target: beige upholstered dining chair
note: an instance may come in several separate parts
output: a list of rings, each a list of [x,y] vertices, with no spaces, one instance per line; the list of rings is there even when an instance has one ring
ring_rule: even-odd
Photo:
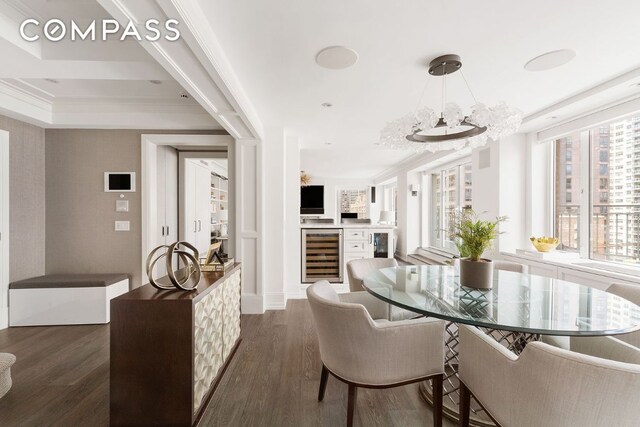
[[[509,271],[527,274],[528,272],[528,266],[526,265],[514,262],[502,260],[493,260],[495,270]]]
[[[461,406],[460,427],[469,425],[470,392],[478,400],[499,425],[524,427],[533,426],[592,427],[611,426],[637,426],[640,419],[640,408],[636,397],[640,388],[640,365],[618,362],[585,355],[561,349],[539,342],[529,343],[523,352],[517,356],[475,327],[460,326],[459,374],[461,382]]]
[[[323,364],[318,399],[323,400],[329,373],[348,385],[348,400],[347,425],[352,427],[356,405],[357,388],[388,388],[431,379],[434,392],[434,426],[442,426],[442,385],[444,369],[444,321],[425,318],[393,322],[385,321],[373,321],[376,317],[381,318],[384,313],[380,311],[375,297],[365,292],[338,295],[328,281],[321,281],[307,287],[307,295],[312,312],[318,336],[321,359]]]
[[[360,259],[352,260],[347,263],[347,269],[350,291],[353,292],[364,291],[364,277],[368,274],[379,269],[397,267],[398,265],[397,261],[392,258],[368,258],[366,259]],[[388,320],[401,320],[422,317],[414,312],[394,306],[390,306]]]
[[[608,337],[570,337],[570,349],[575,352],[617,361],[631,363],[640,364],[640,330],[634,332]],[[624,298],[633,303],[640,306],[640,285],[634,285],[614,283],[607,288],[606,291]]]
[[[350,292],[364,291],[363,281],[365,276],[371,272],[384,268],[397,267],[398,265],[397,261],[393,258],[367,258],[363,259],[358,259],[352,260],[347,263],[347,270]]]
[[[0,353],[0,398],[2,398],[10,389],[12,385],[11,368],[15,362],[16,358],[14,354],[8,353]]]

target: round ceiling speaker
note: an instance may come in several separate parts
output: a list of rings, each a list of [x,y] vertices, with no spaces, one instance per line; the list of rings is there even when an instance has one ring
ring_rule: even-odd
[[[559,67],[569,62],[575,58],[576,52],[570,49],[562,49],[559,50],[548,52],[538,56],[532,59],[525,64],[524,68],[528,71],[536,72],[537,71],[544,71]]]
[[[358,61],[358,54],[353,50],[343,46],[330,46],[319,51],[315,58],[317,64],[323,68],[334,69],[344,69],[352,66]]]

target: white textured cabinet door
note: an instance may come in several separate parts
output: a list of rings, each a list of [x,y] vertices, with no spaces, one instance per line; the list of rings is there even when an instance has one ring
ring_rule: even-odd
[[[224,360],[227,359],[233,347],[240,335],[240,313],[241,271],[239,270],[232,274],[230,278],[226,280],[222,286],[223,290],[223,352]]]
[[[196,304],[194,310],[194,400],[194,412],[198,411],[212,383],[224,362],[223,349],[223,287],[221,286],[211,292]]]

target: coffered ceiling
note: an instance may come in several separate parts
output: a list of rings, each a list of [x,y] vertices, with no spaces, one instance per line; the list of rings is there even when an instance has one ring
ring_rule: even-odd
[[[95,0],[3,0],[0,4],[0,56],[3,60],[0,69],[0,112],[47,127],[178,129],[219,129],[223,128],[145,51],[133,38],[120,42],[118,33],[105,41],[71,41],[68,37],[58,42],[52,42],[43,37],[34,43],[20,39],[19,26],[27,18],[37,19],[42,25],[51,18],[60,19],[68,25],[72,19],[82,27],[93,21],[111,17]]]

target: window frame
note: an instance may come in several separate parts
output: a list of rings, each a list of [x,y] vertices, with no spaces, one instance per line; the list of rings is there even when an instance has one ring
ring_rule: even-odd
[[[466,184],[465,175],[465,166],[471,166],[471,204],[473,207],[473,169],[471,156],[466,156],[451,162],[440,165],[436,168],[423,171],[423,188],[429,189],[428,197],[425,197],[423,201],[423,211],[426,215],[422,215],[423,230],[428,230],[423,236],[421,247],[434,249],[448,253],[452,255],[457,255],[457,249],[453,243],[447,239],[444,232],[446,223],[445,204],[445,173],[451,169],[456,168],[456,182],[457,204],[456,209],[460,210],[465,203],[465,188]],[[436,231],[432,229],[432,220],[435,216],[435,204],[432,203],[433,197],[433,175],[437,174],[440,178],[439,200],[440,212],[439,220],[437,227],[441,231],[439,237],[433,238]],[[423,226],[426,222],[427,226]]]
[[[597,128],[604,127],[640,114],[640,111],[625,114],[617,118],[610,119],[602,122],[593,123],[583,128],[568,132],[546,140],[550,145],[553,153],[551,157],[552,173],[555,177],[558,166],[555,151],[555,145],[557,141],[571,134],[580,134],[580,141],[580,179],[577,180],[572,176],[572,188],[577,188],[579,195],[579,209],[580,217],[578,226],[579,238],[578,250],[580,258],[585,260],[634,268],[640,268],[640,263],[623,263],[613,260],[592,257],[594,231],[591,223],[595,212],[594,204],[606,203],[599,200],[594,200],[594,189],[598,189],[601,183],[599,179],[596,183],[592,178],[603,174],[593,173],[597,171],[593,161],[595,155],[594,148],[606,148],[610,146],[610,141],[603,145],[602,131],[598,132]],[[553,178],[548,187],[551,197],[550,212],[553,235],[557,232],[558,220],[556,212],[556,188]],[[605,163],[611,175],[611,159],[616,155],[609,151],[608,160],[597,159],[600,168]],[[607,204],[615,204],[611,191],[609,191]],[[609,134],[610,139],[616,138],[615,130]]]

